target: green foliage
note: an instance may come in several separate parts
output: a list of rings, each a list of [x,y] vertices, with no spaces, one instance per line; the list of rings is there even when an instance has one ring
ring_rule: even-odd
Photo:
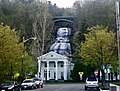
[[[85,65],[89,65],[89,63],[92,67],[97,66],[98,68],[102,66],[103,65],[110,64],[114,67],[118,67],[116,66],[117,64],[118,59],[117,54],[117,45],[115,35],[116,34],[110,31],[108,31],[108,28],[105,28],[101,26],[97,26],[93,27],[87,30],[90,32],[87,34],[85,34],[85,38],[86,38],[85,42],[82,42],[79,46],[80,50],[79,48],[79,56],[80,56],[85,60],[83,60]]]
[[[52,19],[51,15],[49,13],[47,4],[45,0],[38,2],[30,2],[32,3],[27,2],[23,2],[23,0],[16,0],[11,3],[12,2],[4,2],[0,1],[0,23],[1,21],[4,25],[8,25],[12,28],[15,28],[20,38],[18,38],[18,44],[23,41],[23,37],[24,35],[25,39],[36,36],[37,38],[39,35],[39,38],[36,44],[37,45],[39,44],[40,46],[36,46],[32,45],[32,40],[28,41],[23,45],[23,43],[20,43],[20,49],[22,49],[24,50],[24,53],[17,53],[21,55],[14,54],[11,53],[16,59],[13,58],[10,60],[14,59],[15,62],[17,60],[16,66],[15,64],[12,69],[15,71],[16,69],[20,74],[21,68],[21,61],[23,60],[24,67],[24,71],[28,73],[30,72],[28,71],[32,71],[38,68],[35,66],[37,62],[35,60],[33,64],[33,62],[32,58],[27,54],[29,54],[33,55],[36,60],[36,56],[40,55],[38,54],[34,54],[37,53],[38,51],[41,52],[42,41],[43,35],[42,36],[43,30],[42,32],[43,26],[46,28],[45,37],[45,52],[49,50],[51,39],[51,29],[53,24],[51,23]],[[45,13],[45,9],[47,12],[47,17],[44,17]],[[46,25],[44,25],[44,19],[46,19]],[[4,67],[2,66],[3,69],[7,68],[6,67],[6,63]],[[2,64],[2,59],[0,59],[0,63]],[[34,24],[35,22],[37,26],[34,26]],[[33,47],[36,47],[36,49],[35,51]],[[6,73],[6,75],[8,71],[9,70],[4,70],[7,71]],[[15,51],[15,52],[19,52],[20,51],[16,51],[17,49]],[[4,55],[2,52],[1,55]],[[27,51],[26,53],[25,51],[26,49]],[[4,54],[8,56],[6,53]],[[19,57],[16,57],[14,56],[18,56]],[[5,60],[9,60],[9,57],[8,59]],[[1,48],[3,47],[1,46],[0,46]],[[40,48],[40,51],[39,49],[37,48]],[[25,49],[24,47],[25,45]],[[7,58],[6,56],[5,58]],[[28,67],[29,65],[29,69]],[[8,69],[10,69],[9,67]],[[20,58],[21,57],[23,58]]]
[[[76,18],[76,23],[75,23],[77,30],[80,30],[82,26],[82,22],[84,22],[86,26],[91,27],[95,26],[96,25],[102,25],[109,28],[109,29],[113,31],[113,29],[114,31],[116,26],[114,25],[116,24],[115,21],[115,4],[114,0],[85,0],[84,3],[79,2],[79,1],[75,3],[73,9],[74,7],[75,12],[74,14]]]
[[[43,0],[43,1],[38,2],[36,3],[34,8],[36,8],[39,10],[32,15],[31,16],[33,20],[32,24],[33,28],[32,32],[34,33],[37,38],[37,42],[35,46],[34,44],[34,48],[36,47],[36,50],[34,49],[34,53],[36,53],[38,54],[33,54],[38,57],[38,56],[42,55],[42,54],[47,52],[49,50],[51,39],[52,41],[51,36],[51,32],[53,27],[52,16],[49,12],[47,2]],[[37,50],[37,52],[35,51]]]
[[[15,30],[10,28],[9,26],[3,26],[1,23],[0,28],[0,75],[1,73],[0,77],[0,81],[1,81],[5,79],[13,79],[11,78],[15,75],[13,74],[20,73],[21,71],[21,67],[23,66],[25,68],[23,68],[25,72],[25,73],[32,70],[33,71],[34,62],[33,64],[31,57],[25,52],[24,43],[19,43],[19,38]],[[22,59],[24,61],[22,66]]]
[[[81,58],[81,55],[85,60],[83,63],[85,62],[88,65],[89,63],[91,63],[93,67],[93,63],[95,65],[107,64],[107,63],[111,63],[113,67],[115,68],[117,63],[117,61],[114,61],[117,60],[116,54],[117,55],[117,46],[116,46],[115,38],[112,40],[112,42],[110,41],[113,37],[110,37],[111,36],[115,35],[110,32],[107,31],[109,29],[109,30],[115,30],[115,4],[114,4],[114,0],[85,0],[85,2],[81,5],[81,3],[79,1],[75,3],[74,6],[72,8],[66,8],[66,9],[57,7],[55,4],[53,5],[49,2],[47,3],[46,0],[40,0],[40,2],[32,2],[33,0],[28,0],[29,2],[25,2],[25,0],[12,0],[12,3],[5,0],[0,1],[0,22],[3,22],[4,23],[4,25],[9,25],[11,28],[15,28],[20,38],[20,39],[17,37],[17,39],[16,38],[14,40],[15,43],[20,45],[14,45],[14,43],[10,42],[12,39],[5,39],[8,40],[5,45],[3,45],[4,43],[1,43],[6,41],[3,41],[1,38],[0,41],[2,41],[0,44],[0,68],[2,66],[2,68],[1,68],[2,72],[8,72],[9,69],[13,69],[17,71],[19,70],[20,71],[21,70],[21,60],[24,60],[24,65],[28,64],[33,62],[31,57],[27,54],[27,52],[30,54],[34,54],[35,57],[41,54],[36,52],[41,52],[43,45],[43,36],[45,39],[44,39],[44,52],[43,53],[48,52],[49,48],[51,46],[51,41],[54,41],[55,38],[52,37],[52,35],[51,35],[52,25],[52,16],[62,16],[65,15],[66,16],[74,15],[76,19],[75,20],[75,29],[74,30],[77,30],[72,39],[72,49],[73,49],[74,55],[74,60],[76,60],[76,59],[80,61]],[[98,24],[98,25],[102,25],[109,28],[108,29],[105,29],[106,32],[105,33],[102,31],[98,33],[97,31],[97,34],[101,34],[101,36],[97,35],[98,37],[95,38],[101,38],[102,41],[100,41],[100,39],[97,40],[93,38],[92,37],[93,35],[91,35],[91,38],[89,38],[89,36],[83,34],[87,33],[88,31],[91,31],[91,29],[90,30],[87,30],[87,27],[92,27]],[[27,52],[21,53],[21,49],[24,49],[25,51],[23,43],[21,43],[19,44],[18,40],[20,40],[20,42],[22,42],[22,39],[24,35],[25,39],[35,36],[39,37],[37,42],[35,45],[31,45],[32,44],[32,41],[29,41],[25,45],[27,49]],[[14,66],[8,66],[9,68],[6,69],[6,64],[5,63],[8,62],[10,64],[10,63],[15,63],[15,65]],[[29,72],[27,66],[24,66],[25,72]],[[109,39],[106,39],[103,41],[104,38],[102,39],[101,36],[109,37]],[[43,26],[45,26],[46,29],[45,32],[43,33]],[[33,67],[34,65],[31,65],[29,68],[30,70],[32,70],[31,66]],[[45,13],[46,13],[46,21],[44,16],[45,16]],[[109,33],[112,34],[110,36],[106,36],[109,35]],[[19,61],[17,63],[15,62],[16,60]],[[98,41],[98,44],[96,44],[96,41]],[[8,44],[13,46],[7,46]],[[53,32],[57,31],[54,29]],[[91,50],[92,48],[94,48],[94,50]],[[83,42],[81,45],[80,42]],[[85,37],[86,37],[86,41],[85,41]],[[99,60],[99,61],[95,61],[95,60]],[[87,54],[84,53],[85,51]],[[82,49],[81,49],[81,46],[82,46]],[[11,47],[11,49],[8,48]],[[19,50],[19,51],[16,51],[16,50]],[[77,54],[80,53],[80,55]],[[10,67],[13,67],[13,68],[10,68]],[[45,21],[47,22],[45,23]],[[45,26],[45,24],[47,25]],[[100,29],[98,28],[98,30]],[[104,30],[104,28],[102,28]],[[84,40],[85,42],[83,42]],[[80,52],[82,52],[82,54]],[[3,62],[3,60],[5,61]],[[82,59],[81,61],[83,61]],[[79,68],[79,66],[77,66]],[[3,71],[2,69],[4,69]],[[46,11],[46,12],[43,12]],[[96,34],[96,31],[95,34]],[[1,32],[0,35],[1,35]],[[106,44],[106,45],[103,45]],[[100,48],[97,48],[100,47]],[[23,58],[20,58],[23,57]],[[12,60],[12,61],[9,61]],[[81,64],[82,65],[82,63]]]
[[[25,37],[25,39],[27,39],[31,37],[36,36],[36,37],[39,36],[41,37],[38,39],[40,46],[36,48],[40,48],[42,45],[42,32],[43,34],[42,30],[45,23],[44,24],[44,19],[46,18],[46,24],[45,26],[46,30],[45,34],[50,36],[46,36],[50,38],[46,38],[45,45],[45,52],[49,50],[51,40],[51,36],[50,33],[51,35],[52,24],[53,26],[52,22],[52,18],[51,14],[49,14],[48,8],[48,4],[46,0],[42,0],[34,2],[26,2],[23,0],[19,1],[21,0],[15,0],[15,1],[7,3],[5,2],[1,2],[0,0],[0,22],[4,23],[4,25],[8,25],[12,28],[15,28],[19,35],[20,39],[21,42],[23,37]],[[34,50],[36,53],[36,50],[34,48],[37,46],[33,45],[33,41],[31,40],[32,41],[27,41],[25,44],[27,52],[31,55],[37,56],[40,54],[34,54]],[[46,16],[48,17],[45,17],[44,18],[45,9],[47,12]],[[36,31],[35,28],[34,23],[36,23]],[[39,32],[38,36],[36,33],[36,32]],[[41,52],[41,49],[40,50]]]
[[[89,66],[85,66],[82,62],[82,60],[78,60],[74,62],[74,66],[75,65],[71,73],[71,76],[74,81],[80,81],[80,79],[79,72],[83,72],[84,73],[83,76],[83,80],[81,81],[85,81],[86,78],[92,74],[92,71],[90,69],[92,68],[88,65]]]

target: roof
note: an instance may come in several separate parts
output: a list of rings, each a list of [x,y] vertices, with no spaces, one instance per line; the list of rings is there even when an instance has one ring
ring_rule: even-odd
[[[61,60],[65,60],[68,59],[66,56],[58,54],[58,53],[52,51],[50,52],[49,52],[39,57],[36,58],[39,60],[41,60],[42,57],[42,60],[59,60],[57,59]]]

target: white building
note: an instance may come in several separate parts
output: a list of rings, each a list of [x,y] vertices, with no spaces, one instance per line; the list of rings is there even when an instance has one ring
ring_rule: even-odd
[[[73,68],[74,64],[69,61],[68,62],[68,57],[58,54],[54,52],[50,52],[48,53],[43,55],[39,57],[38,58],[38,74],[39,78],[41,75],[41,78],[48,81],[51,80],[57,80],[55,81],[60,80],[68,80],[72,79],[70,77],[70,72]]]

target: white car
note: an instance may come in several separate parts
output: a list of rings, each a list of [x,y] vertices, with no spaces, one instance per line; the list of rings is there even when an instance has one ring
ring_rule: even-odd
[[[25,79],[21,85],[22,89],[32,89],[37,88],[37,86],[35,82],[35,80],[31,79]]]
[[[87,88],[95,88],[99,89],[99,85],[98,78],[93,76],[94,77],[89,77],[86,79],[85,90],[87,90]]]
[[[35,77],[31,79],[35,80],[35,82],[38,88],[40,87],[43,88],[43,80],[40,79],[36,77]]]

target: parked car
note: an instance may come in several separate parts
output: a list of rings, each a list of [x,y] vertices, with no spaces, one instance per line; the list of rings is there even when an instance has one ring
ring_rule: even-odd
[[[21,85],[16,83],[15,81],[5,81],[1,86],[1,91],[14,91],[12,90],[17,91],[21,91]]]
[[[2,90],[2,85],[0,83],[0,91]]]
[[[35,77],[31,79],[35,80],[35,82],[38,88],[40,87],[43,88],[43,80],[42,80],[39,78]]]
[[[87,88],[95,88],[99,89],[99,85],[98,78],[93,76],[94,77],[89,77],[86,79],[85,90],[87,90]]]
[[[37,86],[35,82],[35,80],[31,79],[25,79],[21,85],[22,89],[33,89],[37,88]]]

